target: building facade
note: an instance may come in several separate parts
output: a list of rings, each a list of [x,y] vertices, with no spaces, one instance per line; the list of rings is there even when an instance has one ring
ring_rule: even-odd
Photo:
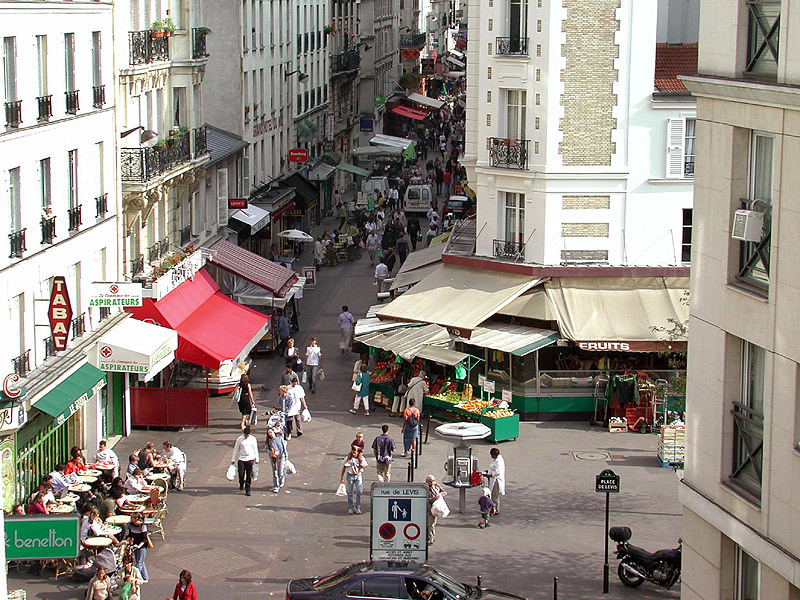
[[[796,534],[800,488],[800,404],[797,399],[800,356],[796,348],[798,291],[793,269],[800,254],[796,236],[798,174],[791,161],[800,138],[800,73],[794,36],[799,25],[788,1],[721,2],[708,0],[701,4],[699,74],[683,81],[698,99],[695,241],[693,254],[687,402],[688,422],[685,474],[678,495],[684,507],[684,565],[682,592],[683,599],[800,599],[800,539]]]

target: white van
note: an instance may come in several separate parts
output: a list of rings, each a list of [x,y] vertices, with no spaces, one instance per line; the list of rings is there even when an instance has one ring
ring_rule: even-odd
[[[389,188],[389,182],[387,177],[382,177],[370,177],[362,182],[362,191],[365,193],[370,193],[380,191],[385,198],[386,192]]]
[[[404,211],[407,213],[411,212],[416,213],[427,213],[431,207],[431,203],[435,198],[432,186],[428,184],[412,184],[407,187],[404,198]]]

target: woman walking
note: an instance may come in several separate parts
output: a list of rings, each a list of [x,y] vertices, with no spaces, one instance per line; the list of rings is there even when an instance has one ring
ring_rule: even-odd
[[[179,576],[179,581],[176,585],[173,595],[172,600],[197,600],[197,592],[192,580],[192,573],[188,570],[182,570]]]
[[[273,478],[273,487],[272,491],[277,494],[281,488],[285,485],[285,462],[288,456],[287,448],[285,440],[280,431],[275,428],[270,428],[267,432],[267,447],[272,464]]]
[[[358,407],[363,400],[365,416],[369,416],[369,397],[370,375],[367,369],[367,365],[362,362],[359,373],[353,385],[353,388],[355,392],[355,397],[353,406],[350,410],[351,413],[356,414]]]
[[[416,441],[419,435],[419,429],[420,411],[416,408],[414,398],[408,399],[408,407],[403,413],[404,420],[402,428],[404,451],[401,456],[406,457],[410,449],[413,453],[416,448]]]
[[[144,516],[140,513],[134,513],[131,517],[131,522],[129,528],[129,535],[133,550],[136,566],[140,573],[144,583],[148,583],[149,577],[145,561],[148,548],[151,548],[153,545],[150,539],[146,524],[144,522]]]
[[[292,370],[299,375],[304,369],[303,361],[300,357],[300,350],[295,346],[295,342],[294,338],[289,338],[287,342],[287,346],[284,352],[284,357],[287,362],[291,362]]]
[[[350,349],[352,345],[352,335],[356,320],[350,312],[347,305],[343,305],[342,308],[342,312],[338,318],[338,326],[340,329],[340,341],[339,345],[342,353],[344,353]]]
[[[363,492],[363,471],[368,465],[363,456],[363,451],[357,447],[352,447],[344,461],[342,469],[340,482],[345,484],[347,490],[348,504],[348,514],[362,514],[361,507],[361,500]]]
[[[322,353],[321,348],[317,345],[317,341],[315,337],[310,338],[310,344],[306,350],[306,365],[308,369],[308,381],[312,394],[316,394],[316,384],[320,366],[320,361]]]
[[[105,568],[101,566],[97,570],[95,576],[90,580],[86,596],[86,600],[106,600],[111,598],[112,580],[107,576]]]
[[[248,376],[247,374],[242,374],[239,384],[239,394],[238,406],[241,416],[240,428],[244,429],[254,407],[253,395]]]

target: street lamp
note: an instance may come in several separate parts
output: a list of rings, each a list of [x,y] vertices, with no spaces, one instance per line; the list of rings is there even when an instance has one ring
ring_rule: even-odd
[[[291,75],[295,74],[299,74],[298,77],[298,82],[303,83],[308,80],[309,77],[307,73],[303,72],[298,69],[285,73],[285,79],[288,79]]]
[[[138,126],[120,133],[120,138],[124,138],[136,131],[142,130],[140,137],[140,144],[149,147],[155,145],[158,137],[157,133],[152,130],[146,129],[143,125]]]

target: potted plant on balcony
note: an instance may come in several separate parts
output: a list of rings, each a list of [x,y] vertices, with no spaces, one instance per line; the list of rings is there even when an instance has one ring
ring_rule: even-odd
[[[200,27],[196,28],[196,30],[199,35],[207,36],[213,33],[211,29],[207,27]]]
[[[164,37],[165,33],[164,32],[164,25],[162,21],[158,20],[152,23],[151,28],[151,37],[156,38]]]
[[[336,29],[335,25],[331,24],[332,25],[326,25],[323,30],[326,35],[331,35],[335,33]]]
[[[166,36],[169,36],[176,31],[177,28],[174,22],[172,21],[171,17],[167,16],[162,23],[163,30]]]

